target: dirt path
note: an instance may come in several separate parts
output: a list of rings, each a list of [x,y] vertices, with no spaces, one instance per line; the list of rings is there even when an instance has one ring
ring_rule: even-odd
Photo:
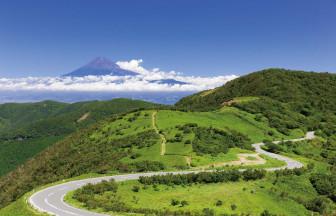
[[[186,163],[190,168],[191,166],[191,160],[192,160],[190,156],[185,156]]]
[[[163,134],[162,135],[157,127],[156,122],[157,111],[154,111],[152,114],[152,126],[158,135],[160,136],[161,140],[161,150],[160,155],[165,155],[166,149],[166,139]]]
[[[218,162],[210,164],[205,166],[197,167],[197,169],[203,169],[220,167],[227,166],[238,166],[242,165],[246,166],[251,165],[256,165],[265,164],[266,162],[266,160],[261,157],[260,156],[258,153],[240,153],[242,154],[237,154],[238,158],[238,160],[231,161],[227,162]]]

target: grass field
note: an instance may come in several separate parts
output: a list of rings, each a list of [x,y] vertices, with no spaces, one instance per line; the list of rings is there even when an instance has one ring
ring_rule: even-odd
[[[237,154],[242,153],[254,153],[252,151],[236,148],[231,148],[227,154],[221,153],[215,156],[207,154],[200,156],[193,151],[192,142],[194,138],[194,133],[181,133],[177,127],[189,123],[195,123],[200,126],[205,127],[213,127],[225,130],[234,130],[240,132],[250,138],[251,142],[259,142],[265,139],[269,139],[278,140],[286,137],[273,129],[263,122],[259,122],[254,119],[254,115],[247,113],[231,107],[226,107],[216,112],[185,112],[165,110],[155,111],[151,110],[132,113],[124,117],[106,125],[103,131],[92,135],[93,139],[111,139],[120,138],[129,135],[135,134],[146,130],[153,129],[153,120],[159,132],[165,139],[165,148],[164,155],[162,155],[162,140],[158,140],[156,144],[143,148],[132,148],[132,151],[138,156],[135,158],[127,157],[120,160],[125,163],[130,163],[148,160],[161,162],[170,170],[192,167],[197,167],[209,165],[216,163],[232,161],[237,159]],[[273,165],[279,166],[283,165],[281,162],[267,158],[267,165],[260,167],[269,167]],[[269,135],[268,131],[272,131],[273,136]],[[176,136],[181,138],[176,142]],[[152,113],[156,113],[154,118]]]
[[[307,180],[302,176],[296,176],[293,178],[284,177],[281,182],[277,184],[277,189],[272,183],[274,176],[268,176],[266,179],[254,181],[230,183],[201,184],[185,186],[173,186],[161,185],[145,187],[136,181],[120,182],[117,194],[120,200],[124,202],[129,206],[133,208],[139,208],[179,210],[186,210],[194,212],[201,212],[206,208],[213,209],[216,215],[225,214],[242,214],[258,215],[265,210],[280,215],[297,216],[310,215],[303,205],[295,201],[295,197],[303,196],[307,199],[315,196],[316,193]],[[65,198],[67,202],[74,206],[85,208],[81,203],[71,197],[73,193],[69,193]],[[180,205],[174,206],[170,204],[173,199],[181,201],[184,200],[188,202],[188,205],[181,207]],[[109,191],[101,195],[97,195],[100,200],[108,199]],[[131,189],[135,186],[140,186],[139,192],[135,192]],[[217,206],[216,203],[220,200],[222,205]],[[102,209],[94,209],[98,212],[102,212]],[[126,215],[126,213],[118,213],[118,215]],[[114,211],[109,214],[115,215]],[[232,207],[233,205],[237,208]]]
[[[258,215],[265,209],[278,214],[298,216],[299,215],[306,215],[307,212],[303,206],[289,199],[282,199],[275,193],[270,193],[270,189],[272,186],[269,181],[260,180],[262,181],[250,182],[229,183],[209,184],[203,184],[191,186],[174,186],[174,187],[159,185],[157,190],[150,186],[148,189],[143,189],[136,193],[131,190],[134,185],[140,185],[136,181],[120,183],[118,193],[123,201],[134,208],[149,208],[162,209],[166,208],[174,210],[178,210],[182,208],[186,210],[201,211],[205,208],[212,208],[217,214],[224,213],[249,213],[253,215]],[[184,207],[170,205],[172,199],[185,200],[190,204]],[[216,206],[215,204],[219,200],[223,201],[223,206]],[[234,210],[230,209],[233,204],[238,207]],[[134,195],[138,199],[135,203]]]
[[[157,112],[155,122],[159,131],[167,140],[165,154],[160,156],[161,148],[161,139],[151,146],[142,148],[132,147],[132,151],[139,156],[135,158],[124,157],[121,161],[125,163],[130,163],[147,160],[154,161],[160,161],[166,166],[167,170],[174,170],[184,168],[191,168],[195,169],[202,166],[210,165],[214,163],[225,162],[237,160],[237,154],[244,153],[253,153],[253,151],[237,148],[230,148],[227,154],[222,153],[215,156],[206,154],[201,156],[196,154],[193,150],[192,143],[186,141],[192,141],[194,137],[194,133],[182,134],[180,141],[174,141],[175,136],[180,132],[176,127],[188,123],[196,123],[202,127],[212,127],[224,130],[235,130],[249,137],[252,143],[261,141],[264,139],[278,139],[285,138],[283,135],[272,129],[264,122],[259,122],[254,119],[254,115],[241,111],[231,107],[226,107],[216,112],[184,112],[165,110],[161,110]],[[114,121],[108,123],[104,126],[103,130],[93,133],[91,137],[93,141],[96,140],[106,139],[113,142],[113,139],[122,138],[142,132],[153,129],[152,120],[152,115],[155,110],[147,110],[128,114]],[[15,215],[22,216],[26,215],[41,216],[29,208],[26,203],[26,195],[5,208],[0,210],[0,215]],[[233,187],[232,198],[225,198],[230,201],[224,203],[223,209],[236,199],[234,196],[243,196],[242,192],[239,192],[243,183],[238,183],[236,186],[228,184],[218,185],[220,189],[223,193],[227,193],[228,187]],[[251,166],[261,168],[283,166],[284,164],[280,161],[265,157],[266,164]],[[43,141],[44,145],[39,145],[39,147],[47,146],[61,137],[50,137]],[[213,192],[215,185],[209,185],[194,193],[202,193],[206,191]],[[239,204],[240,206],[234,212],[242,212],[250,207]],[[181,194],[186,193],[186,189],[181,187],[176,192]],[[252,212],[259,212],[265,206],[272,206],[272,204],[266,204]],[[268,196],[266,193],[260,192],[260,200]],[[252,194],[245,193],[247,199],[252,199]],[[26,144],[27,148],[34,146],[34,142]],[[135,184],[134,182],[130,182],[121,187],[126,189],[128,184]],[[255,185],[249,185],[247,190],[251,190]],[[268,131],[272,131],[272,136],[269,135]],[[29,149],[34,152],[34,147]],[[191,160],[188,165],[188,158]],[[189,188],[189,190],[194,190],[194,188]],[[187,208],[192,208],[192,204]],[[256,203],[250,203],[251,206]],[[125,199],[128,199],[126,194]],[[284,205],[289,204],[285,202]]]

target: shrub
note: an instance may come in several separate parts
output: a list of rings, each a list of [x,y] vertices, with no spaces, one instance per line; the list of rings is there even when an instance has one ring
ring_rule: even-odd
[[[310,177],[310,181],[316,190],[320,195],[325,195],[327,196],[335,202],[336,202],[336,175],[332,174],[324,174],[316,173],[318,174],[314,174]]]
[[[231,204],[231,209],[233,210],[237,209],[237,205],[235,204]]]
[[[147,176],[141,176],[138,181],[142,184],[147,185],[165,184],[166,185],[185,185],[195,183],[210,183],[229,182],[233,182],[238,181],[241,177],[245,180],[254,180],[263,178],[265,175],[265,170],[256,170],[250,169],[242,172],[235,170],[228,170],[212,172],[204,172],[184,174],[178,174],[174,175],[172,174],[161,175]]]
[[[220,153],[227,153],[230,148],[237,147],[245,149],[251,149],[250,142],[248,138],[244,135],[238,132],[232,130],[226,131],[214,128],[199,127],[194,129],[195,137],[192,143],[194,151],[199,155],[206,154],[210,154],[214,156],[218,155]]]
[[[214,216],[215,214],[213,209],[205,208],[202,210],[203,215],[206,216]]]
[[[313,211],[318,212],[321,214],[324,214],[329,213],[329,209],[328,207],[331,203],[332,202],[328,199],[320,196],[321,197],[317,197],[305,203],[305,207],[309,210]]]
[[[271,214],[268,210],[264,210],[260,215],[261,216],[278,216],[275,214]]]
[[[134,185],[132,188],[132,191],[135,192],[139,192],[140,191],[140,187],[138,185]]]
[[[188,201],[184,200],[182,200],[180,204],[181,204],[181,208],[182,207],[189,205]]]
[[[275,153],[279,153],[284,150],[282,148],[280,145],[272,143],[266,143],[265,147],[266,147],[269,152]]]
[[[217,206],[222,206],[223,204],[224,203],[220,200],[217,200],[215,204]]]
[[[261,170],[255,169],[256,170],[248,169],[246,170],[242,173],[243,177],[243,180],[247,181],[252,180],[262,179],[265,176],[266,172],[265,170]]]
[[[175,199],[172,199],[171,201],[171,205],[174,206],[181,204],[180,203],[180,201]]]

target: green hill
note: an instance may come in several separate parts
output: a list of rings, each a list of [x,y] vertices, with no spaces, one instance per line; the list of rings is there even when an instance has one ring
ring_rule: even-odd
[[[37,138],[60,136],[70,133],[66,138],[52,141],[48,147],[26,162],[0,179],[0,207],[4,206],[18,199],[27,192],[41,185],[89,173],[109,174],[127,172],[137,172],[167,170],[225,168],[232,162],[238,161],[240,165],[258,168],[284,166],[278,161],[265,158],[266,164],[252,163],[257,159],[250,144],[267,140],[277,140],[302,137],[307,130],[314,129],[323,138],[312,142],[308,141],[295,146],[283,143],[277,151],[310,165],[310,171],[303,175],[298,183],[292,175],[283,179],[273,175],[267,182],[268,188],[266,192],[271,193],[274,199],[287,198],[299,208],[312,209],[319,205],[318,194],[322,196],[327,195],[332,198],[333,193],[325,194],[322,190],[316,192],[315,189],[330,183],[330,175],[334,175],[336,147],[335,136],[335,75],[271,69],[251,74],[234,80],[221,87],[184,98],[176,104],[177,110],[161,107],[151,108],[153,104],[142,105],[146,109],[125,113],[129,109],[139,108],[139,104],[126,110],[120,104],[116,106],[108,106],[103,102],[99,105],[92,103],[77,104],[51,109],[52,117],[45,120],[32,122],[33,128],[28,136],[22,136],[29,131],[23,125],[21,136],[25,141]],[[296,189],[299,183],[303,183],[302,189],[312,191],[308,200],[297,196],[293,193],[281,195],[270,187],[281,185],[283,191]],[[327,177],[317,176],[316,185],[312,185],[309,179],[316,172],[323,172]],[[242,154],[246,156],[247,163],[242,165],[239,161]],[[8,127],[8,120],[4,119],[1,127]],[[42,127],[50,126],[58,129],[49,130]],[[57,122],[67,122],[59,128]],[[88,111],[91,106],[95,107],[94,111]],[[111,115],[118,112],[124,112],[118,115]],[[41,133],[34,128],[41,128]],[[55,131],[63,131],[57,135]],[[272,205],[277,203],[276,199]]]
[[[17,199],[24,193],[37,186],[63,179],[91,172],[95,173],[126,172],[137,171],[186,169],[237,160],[237,153],[252,153],[250,144],[265,139],[280,139],[286,137],[264,123],[256,121],[252,115],[234,108],[228,108],[214,112],[198,113],[167,110],[148,110],[133,112],[117,117],[112,117],[99,122],[88,128],[79,130],[61,141],[51,146],[0,180],[0,201],[2,205]],[[209,138],[209,133],[214,134]]]
[[[261,121],[264,117],[270,125],[285,134],[289,134],[289,130],[297,128],[304,130],[317,130],[327,136],[332,136],[336,131],[335,125],[336,119],[336,74],[296,71],[281,69],[269,69],[249,74],[233,80],[218,88],[198,93],[184,98],[176,104],[177,108],[185,110],[192,110],[203,111],[214,110],[224,106],[233,106],[250,113],[256,114]],[[241,100],[240,97],[245,97],[245,100]],[[252,99],[247,101],[246,97]]]
[[[29,103],[17,104],[13,103],[0,105],[0,170],[0,176],[12,170],[17,166],[33,156],[47,147],[62,139],[67,135],[79,129],[84,128],[100,120],[115,114],[127,112],[137,109],[154,107],[158,105],[138,100],[120,99],[116,99],[109,101],[92,101],[69,104],[50,101],[46,101],[35,103]]]
[[[325,110],[335,110],[336,104],[335,102],[336,98],[336,75],[328,73],[319,73],[278,69],[267,69],[261,71],[249,74],[233,80],[218,88],[211,90],[201,92],[184,98],[177,103],[176,106],[182,108],[196,110],[212,110],[221,107],[223,103],[227,102],[237,97],[256,96],[261,96],[271,98],[278,101],[286,103],[292,103],[297,109],[301,108],[303,112],[304,107],[298,107],[301,105],[309,106],[306,108]]]

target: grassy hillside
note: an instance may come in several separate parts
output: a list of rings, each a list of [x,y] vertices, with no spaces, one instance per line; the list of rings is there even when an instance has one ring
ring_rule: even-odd
[[[41,153],[0,180],[0,203],[3,205],[17,199],[23,194],[37,186],[90,172],[103,173],[116,172],[127,172],[136,171],[185,169],[230,161],[238,159],[237,154],[242,153],[252,153],[250,144],[265,139],[280,139],[284,136],[264,123],[255,121],[253,115],[233,108],[227,108],[216,112],[202,113],[183,112],[167,110],[147,110],[134,112],[121,116],[116,116],[98,123],[91,127],[84,129],[72,134],[63,140],[51,146]],[[214,134],[216,139],[209,140],[208,133]]]
[[[312,108],[318,108],[322,110],[335,110],[336,75],[327,73],[319,73],[287,70],[283,69],[267,69],[265,70],[249,74],[236,79],[229,82],[223,86],[212,90],[203,92],[184,98],[176,104],[178,107],[196,110],[206,110],[219,108],[223,103],[231,100],[237,97],[256,96],[263,96],[272,98],[281,102],[287,103],[291,102],[295,105],[305,104]]]
[[[315,130],[321,135],[327,137],[333,137],[332,139],[336,140],[335,133],[336,135],[336,74],[320,73],[287,70],[281,69],[268,69],[240,77],[227,83],[221,87],[189,96],[180,100],[176,105],[177,108],[187,110],[205,111],[218,109],[224,106],[233,106],[258,116],[258,120],[263,121],[268,121],[270,125],[282,133],[288,135],[289,131],[293,129],[310,130]],[[239,100],[240,97],[251,99],[253,100]]]
[[[14,104],[6,104],[0,105],[0,170],[0,176],[5,174],[46,148],[51,145],[62,139],[67,135],[81,128],[84,128],[100,120],[115,114],[127,112],[137,109],[154,107],[158,105],[142,101],[125,99],[116,99],[109,101],[96,101],[82,102],[71,104],[60,103],[51,101],[47,101],[36,103]]]
[[[85,127],[90,124],[113,114],[127,112],[136,109],[154,107],[155,104],[138,100],[122,99],[116,99],[109,101],[95,101],[81,102],[70,104],[62,103],[51,101],[45,101],[36,103],[16,104],[6,104],[0,105],[0,119],[2,119],[3,124],[3,129],[0,133],[0,140],[6,140],[22,138],[22,139],[64,134],[72,132],[76,129],[81,127]]]
[[[97,173],[104,174],[120,172],[137,172],[165,170],[196,169],[207,169],[219,166],[223,168],[231,164],[255,167],[283,166],[275,160],[266,159],[266,164],[253,163],[259,159],[253,152],[250,144],[266,140],[277,140],[300,137],[308,130],[314,130],[323,138],[319,140],[315,151],[309,146],[292,149],[287,146],[276,150],[302,161],[306,164],[314,163],[316,167],[298,181],[307,186],[304,190],[309,190],[313,195],[302,201],[302,197],[290,195],[290,200],[283,201],[284,205],[290,205],[289,214],[299,209],[320,211],[324,204],[329,208],[334,195],[332,190],[323,191],[321,185],[332,189],[335,170],[336,137],[335,98],[335,75],[271,69],[251,74],[232,81],[222,87],[194,95],[181,100],[176,106],[180,110],[151,109],[139,110],[119,115],[112,115],[119,112],[124,112],[141,107],[145,108],[152,107],[153,104],[137,102],[131,106],[122,100],[115,105],[98,102],[54,105],[45,112],[39,111],[37,116],[50,116],[42,120],[33,120],[29,127],[19,123],[20,130],[6,133],[3,137],[11,138],[4,145],[18,153],[20,148],[11,148],[12,144],[18,142],[35,144],[44,137],[45,149],[39,145],[31,155],[41,152],[5,176],[0,179],[0,208],[18,199],[27,192],[38,186],[87,173]],[[271,187],[260,191],[260,197],[246,195],[246,199],[255,198],[261,202],[264,198],[271,199],[268,205],[277,210],[275,206],[279,199],[288,196],[279,194],[267,195],[272,187],[283,187],[283,191],[295,189],[296,177],[281,180],[280,184],[273,179],[263,183]],[[0,127],[10,128],[10,121],[1,115]],[[250,208],[249,203],[239,203],[241,210]],[[234,200],[241,199],[242,193],[237,189]],[[48,145],[61,138],[70,133],[70,135],[53,145]],[[203,192],[197,189],[189,188],[197,194]],[[244,165],[240,163],[241,156],[247,161]],[[11,122],[21,122],[13,116]],[[185,193],[185,188],[180,188],[181,194]],[[226,185],[219,185],[225,192]],[[33,118],[34,114],[29,114],[27,118]],[[22,162],[30,156],[23,156]],[[27,153],[24,149],[20,154]],[[261,208],[253,212],[260,212]],[[212,190],[211,185],[207,190]],[[126,202],[130,202],[126,196]]]

